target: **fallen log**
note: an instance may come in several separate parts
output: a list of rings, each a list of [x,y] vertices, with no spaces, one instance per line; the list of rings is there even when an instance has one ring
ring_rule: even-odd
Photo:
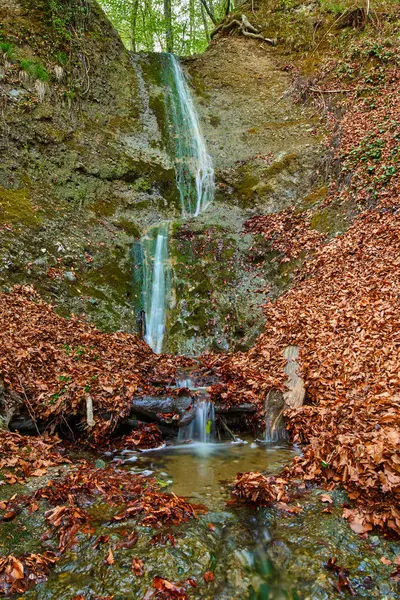
[[[195,408],[193,399],[188,395],[175,397],[169,396],[152,397],[148,396],[133,398],[132,403],[131,414],[139,415],[146,417],[152,421],[158,423],[171,423],[176,427],[182,427],[191,423],[195,416]]]
[[[28,415],[24,415],[20,414],[12,418],[8,425],[10,431],[28,435],[40,435],[45,431],[46,425],[42,423],[38,423],[34,420]]]
[[[218,414],[225,414],[246,413],[253,414],[257,412],[257,408],[254,404],[248,403],[233,405],[225,405],[215,404],[215,412]]]
[[[190,424],[195,417],[196,411],[196,400],[187,395],[174,397],[169,396],[151,397],[147,396],[133,399],[132,404],[131,416],[134,415],[145,417],[156,423],[166,423],[179,428]],[[235,405],[215,404],[215,413],[227,416],[244,413],[253,414],[257,412],[257,407],[250,403],[244,403]]]

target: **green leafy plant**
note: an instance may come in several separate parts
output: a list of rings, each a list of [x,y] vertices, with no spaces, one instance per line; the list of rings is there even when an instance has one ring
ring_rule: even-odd
[[[68,63],[68,55],[64,52],[60,51],[55,54],[55,58],[58,64],[64,66]]]
[[[346,10],[346,4],[343,2],[332,0],[321,0],[321,9],[326,12],[329,12],[335,15],[343,14]]]
[[[45,67],[40,63],[33,61],[22,59],[20,62],[20,66],[22,70],[29,74],[32,78],[37,79],[41,81],[48,81],[50,77],[49,73]]]
[[[15,46],[10,42],[3,40],[4,41],[0,41],[0,53],[2,53],[5,58],[10,61],[15,60],[16,56],[16,53]]]

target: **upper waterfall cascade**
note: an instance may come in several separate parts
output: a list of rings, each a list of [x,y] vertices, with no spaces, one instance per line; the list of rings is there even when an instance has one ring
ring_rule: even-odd
[[[168,102],[172,123],[175,141],[175,163],[177,184],[179,191],[183,217],[198,216],[213,200],[215,191],[214,170],[212,160],[207,151],[206,143],[202,132],[199,117],[187,83],[180,64],[175,55],[167,54],[168,67],[166,71],[166,79],[169,87]]]

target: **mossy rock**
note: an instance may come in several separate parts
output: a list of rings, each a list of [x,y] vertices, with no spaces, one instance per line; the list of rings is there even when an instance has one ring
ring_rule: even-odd
[[[38,227],[41,223],[41,219],[35,210],[32,204],[30,191],[26,188],[14,189],[7,189],[3,187],[0,187],[0,223],[5,224],[17,225],[22,225],[26,227]]]

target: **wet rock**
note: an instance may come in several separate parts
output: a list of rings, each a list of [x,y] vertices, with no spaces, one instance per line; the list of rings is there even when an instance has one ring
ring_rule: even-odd
[[[283,413],[285,406],[284,394],[279,390],[270,390],[267,395],[264,406],[266,422],[265,440],[269,443],[276,442],[280,440],[285,440],[287,436],[283,421]]]
[[[154,397],[146,396],[141,398],[134,398],[132,401],[132,413],[138,415],[144,416],[158,423],[171,423],[177,426],[181,426],[188,425],[195,418],[195,411],[192,398],[188,396],[171,397],[167,396]],[[178,414],[180,419],[167,418],[162,415],[171,414]]]
[[[37,258],[33,263],[34,265],[43,267],[47,265],[47,260],[44,258]]]
[[[9,389],[0,377],[0,416],[1,422],[3,426],[8,427],[14,416],[19,413],[24,404],[23,398],[18,394],[12,390]]]
[[[26,95],[26,91],[22,89],[11,89],[8,93],[8,94],[11,98],[15,100],[19,100],[25,96]]]
[[[71,271],[66,271],[64,275],[64,279],[68,281],[73,282],[76,280],[76,275]]]

